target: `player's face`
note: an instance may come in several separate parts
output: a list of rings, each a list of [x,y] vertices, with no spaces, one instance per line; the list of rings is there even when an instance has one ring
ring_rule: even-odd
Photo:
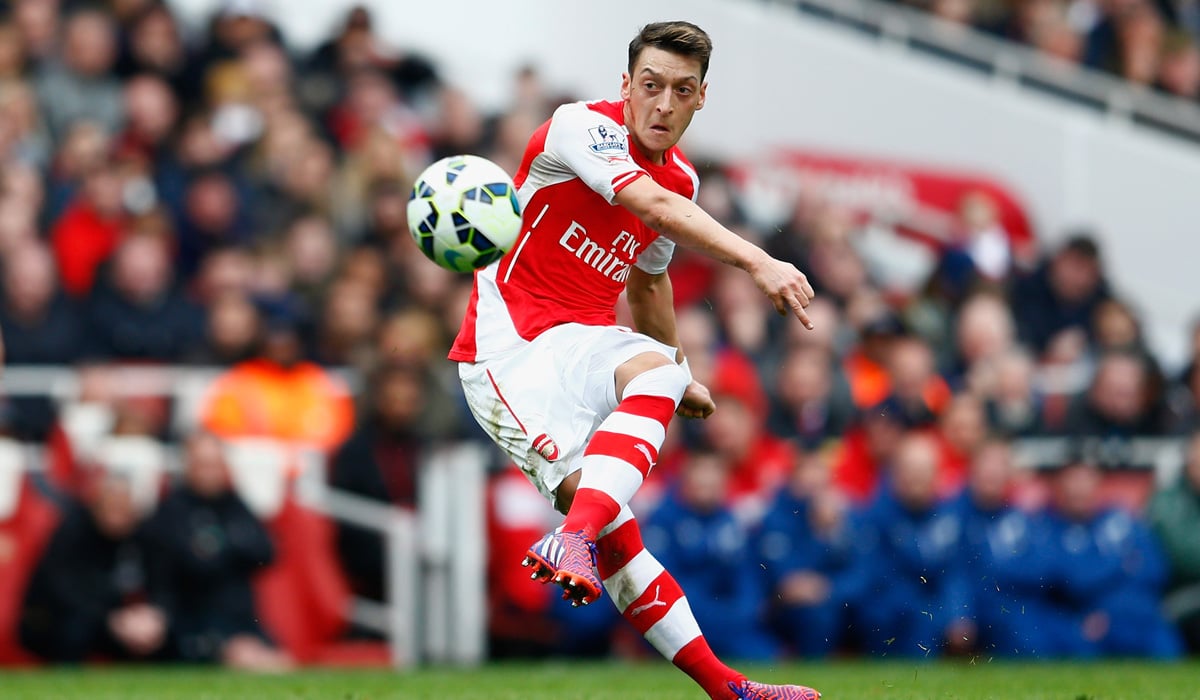
[[[643,49],[634,66],[632,74],[624,73],[621,93],[625,103],[625,122],[636,145],[655,162],[661,161],[662,154],[678,142],[697,111],[704,106],[706,85],[701,78],[701,68],[699,60],[651,47]]]

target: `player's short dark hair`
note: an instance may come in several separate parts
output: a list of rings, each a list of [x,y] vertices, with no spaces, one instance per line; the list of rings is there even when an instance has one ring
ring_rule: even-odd
[[[644,26],[629,44],[628,63],[628,71],[632,74],[637,60],[644,49],[650,47],[659,49],[698,60],[701,68],[701,81],[707,72],[712,50],[712,42],[707,33],[696,25],[685,21],[668,21],[652,23]]]

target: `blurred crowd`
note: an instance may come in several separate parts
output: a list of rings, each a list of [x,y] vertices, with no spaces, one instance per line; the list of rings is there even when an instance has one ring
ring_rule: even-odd
[[[1189,0],[897,0],[902,4],[922,9],[954,25],[971,26],[1008,40],[1025,44],[1050,57],[1104,71],[1124,79],[1135,85],[1149,87],[1193,102],[1200,98],[1200,7]]]
[[[515,171],[529,134],[568,96],[547,89],[534,66],[514,74],[509,107],[487,116],[428,59],[388,44],[364,7],[350,9],[325,42],[303,56],[289,50],[262,4],[227,0],[203,27],[188,27],[160,0],[9,0],[0,14],[0,316],[9,364],[77,367],[79,392],[68,407],[49,396],[6,396],[0,404],[0,434],[48,446],[49,468],[0,500],[0,567],[26,561],[29,580],[0,575],[0,658],[6,634],[36,658],[70,661],[98,658],[211,660],[270,671],[314,658],[261,613],[263,584],[294,592],[271,562],[291,561],[298,585],[382,597],[384,558],[378,536],[293,512],[264,521],[235,490],[223,446],[247,436],[302,444],[327,456],[327,480],[339,489],[405,509],[417,506],[421,458],[441,443],[482,439],[466,411],[446,351],[463,315],[471,281],[430,264],[410,240],[405,209],[413,175],[435,158],[469,151]],[[1103,252],[1092,232],[1068,232],[1052,250],[1013,247],[986,195],[964,196],[953,237],[928,249],[929,267],[906,284],[893,279],[870,225],[821,192],[804,192],[778,226],[751,224],[750,201],[719,164],[693,157],[702,166],[700,203],[726,224],[807,272],[818,291],[812,333],[773,314],[747,276],[681,250],[672,268],[680,334],[694,374],[711,388],[720,408],[706,423],[678,423],[638,501],[648,545],[677,576],[719,652],[755,658],[851,650],[879,654],[1177,655],[1197,645],[1200,503],[1200,325],[1191,330],[1191,362],[1181,373],[1162,368],[1143,338],[1136,306],[1108,285]],[[516,565],[552,516],[518,472],[498,462],[489,483],[489,611],[494,654],[641,652],[600,605],[567,617]],[[182,445],[179,482],[141,504],[137,484],[101,469],[75,437],[82,416],[102,406],[106,434]],[[114,386],[114,366],[197,365],[220,371],[196,407]],[[1192,436],[1181,481],[1155,495],[1152,472],[1110,456],[1128,438]],[[1070,438],[1070,456],[1047,476],[1015,465],[1013,441],[1035,436]],[[320,591],[265,597],[326,635],[346,633]],[[1127,31],[1104,6],[1090,16],[1113,35],[1107,55],[1120,55]],[[5,523],[19,521],[44,536],[5,539]],[[1083,391],[1056,389],[1042,377],[1083,377]],[[1082,438],[1099,438],[1109,448],[1101,460]],[[327,541],[333,569],[312,562]],[[1025,8],[1066,13],[1058,3],[1030,2]]]

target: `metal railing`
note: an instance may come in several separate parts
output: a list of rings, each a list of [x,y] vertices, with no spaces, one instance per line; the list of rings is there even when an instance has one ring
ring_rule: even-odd
[[[324,454],[311,450],[298,450],[299,467],[292,491],[298,503],[337,522],[353,525],[378,534],[384,541],[384,602],[354,597],[348,620],[387,639],[392,666],[406,669],[425,662],[471,666],[483,662],[486,654],[486,561],[485,486],[490,454],[476,443],[434,446],[420,465],[418,510],[402,509],[329,487]],[[20,443],[25,471],[36,473],[46,469],[45,444]],[[163,445],[162,474],[179,474],[183,467],[178,446]]]
[[[981,31],[944,21],[920,11],[874,0],[756,0],[795,8],[806,16],[831,23],[876,40],[892,50],[917,52],[951,62],[986,75],[1008,89],[1021,89],[1052,97],[1066,103],[1089,108],[1118,123],[1143,126],[1161,133],[1200,144],[1200,105],[1183,99],[1171,97],[1092,69],[1053,57],[1028,47],[999,39]]]

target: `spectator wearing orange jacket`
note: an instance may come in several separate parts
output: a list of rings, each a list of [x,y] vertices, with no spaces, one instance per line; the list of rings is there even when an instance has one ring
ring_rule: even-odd
[[[305,444],[327,452],[332,451],[346,439],[354,425],[353,401],[348,388],[341,380],[316,364],[303,360],[296,313],[282,303],[263,304],[265,325],[260,352],[254,357],[236,365],[215,381],[202,414],[202,426],[223,438],[264,437]]]

